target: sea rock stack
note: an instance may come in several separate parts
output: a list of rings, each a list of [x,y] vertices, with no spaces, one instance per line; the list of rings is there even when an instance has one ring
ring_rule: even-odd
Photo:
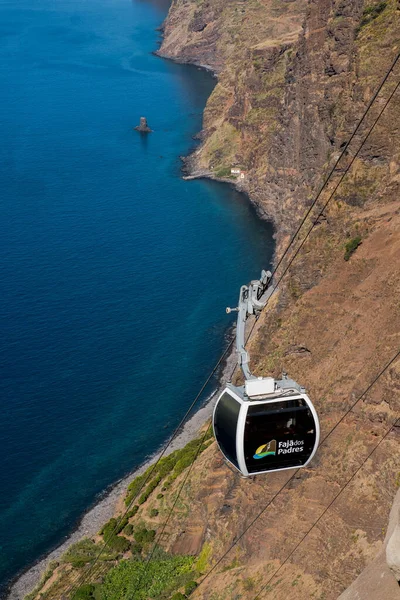
[[[142,133],[149,133],[153,131],[148,127],[148,125],[146,117],[140,117],[140,124],[134,128],[136,130]]]

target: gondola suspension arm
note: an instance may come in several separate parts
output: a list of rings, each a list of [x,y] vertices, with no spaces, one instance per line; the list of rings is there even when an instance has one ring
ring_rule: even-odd
[[[238,306],[234,308],[226,307],[226,313],[237,312],[236,344],[236,348],[238,356],[238,364],[244,374],[245,380],[245,387],[248,397],[258,396],[260,394],[275,394],[279,392],[283,395],[295,390],[302,393],[306,390],[298,384],[293,380],[288,378],[286,373],[282,373],[282,379],[276,380],[271,377],[258,377],[252,374],[249,366],[250,360],[250,356],[245,347],[246,342],[245,335],[247,318],[252,315],[258,316],[266,305],[274,290],[270,284],[272,279],[272,275],[270,271],[262,270],[260,279],[251,281],[248,285],[243,285],[240,289]]]
[[[245,337],[246,321],[250,315],[258,316],[266,304],[268,299],[272,292],[272,288],[268,289],[272,275],[270,271],[262,270],[260,279],[251,281],[248,285],[243,285],[240,289],[238,308],[226,308],[226,313],[238,312],[236,335],[236,347],[238,355],[238,363],[242,370],[246,380],[253,380],[258,378],[251,373],[249,366],[250,359],[249,354],[245,347]]]

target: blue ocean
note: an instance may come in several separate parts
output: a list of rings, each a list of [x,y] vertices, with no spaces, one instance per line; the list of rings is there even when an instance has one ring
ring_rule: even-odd
[[[183,181],[180,158],[196,146],[192,136],[201,129],[203,107],[216,82],[212,75],[192,66],[179,65],[153,56],[160,36],[156,29],[167,15],[168,0],[0,0],[0,237],[1,335],[0,340],[1,390],[0,439],[2,458],[0,468],[0,579],[2,587],[21,570],[62,541],[73,530],[82,515],[107,488],[156,451],[174,429],[224,348],[233,319],[225,314],[225,307],[236,303],[240,285],[259,275],[261,268],[269,266],[273,250],[272,226],[259,220],[247,199],[228,185],[205,180]],[[154,132],[144,137],[132,129],[144,114]]]

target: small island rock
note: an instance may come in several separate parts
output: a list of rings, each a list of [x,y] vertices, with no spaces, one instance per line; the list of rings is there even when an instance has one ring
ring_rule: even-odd
[[[148,127],[148,125],[146,117],[140,117],[140,123],[138,126],[134,127],[134,129],[142,133],[149,133],[153,131]]]

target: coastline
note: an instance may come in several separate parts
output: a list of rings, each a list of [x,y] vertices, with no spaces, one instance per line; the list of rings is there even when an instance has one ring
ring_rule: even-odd
[[[198,435],[199,429],[211,418],[214,405],[220,390],[229,379],[236,362],[236,352],[234,346],[222,364],[220,372],[217,376],[218,386],[212,394],[198,409],[194,408],[194,412],[183,425],[180,432],[176,435],[170,443],[166,442],[160,449],[140,466],[110,487],[109,491],[105,491],[103,496],[83,515],[77,527],[66,540],[19,575],[11,583],[5,596],[6,600],[23,600],[34,588],[40,581],[52,561],[59,559],[61,555],[65,553],[70,546],[84,537],[93,536],[97,534],[101,527],[107,521],[115,514],[118,505],[132,480],[143,472],[156,461],[167,443],[166,456],[174,451],[183,447]],[[233,330],[225,337],[228,345],[232,338]]]

